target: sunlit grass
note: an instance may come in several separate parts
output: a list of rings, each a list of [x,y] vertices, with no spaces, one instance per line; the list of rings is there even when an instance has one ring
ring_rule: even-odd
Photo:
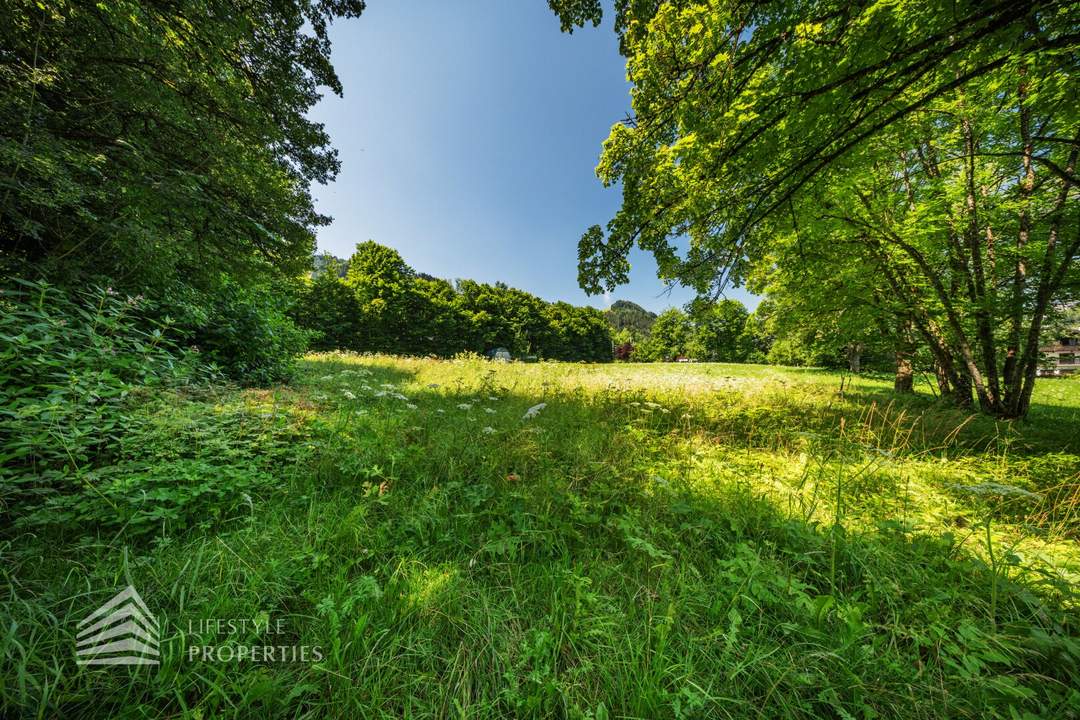
[[[1005,424],[940,405],[927,391],[899,401],[888,378],[744,365],[634,365],[515,364],[336,355],[311,356],[291,386],[187,398],[167,394],[146,402],[143,421],[124,438],[134,453],[164,460],[199,457],[237,469],[271,456],[273,481],[241,494],[223,493],[217,517],[172,521],[137,537],[123,528],[69,528],[53,537],[19,536],[3,546],[3,707],[40,716],[327,717],[1013,717],[1008,709],[1064,718],[1078,706],[1076,581],[1079,576],[1080,381],[1040,382],[1030,422]],[[78,670],[71,660],[75,623],[129,579],[170,627],[160,669]],[[282,619],[290,642],[322,647],[320,662],[260,665],[188,662],[183,649],[215,638],[186,636],[187,618],[265,616]]]

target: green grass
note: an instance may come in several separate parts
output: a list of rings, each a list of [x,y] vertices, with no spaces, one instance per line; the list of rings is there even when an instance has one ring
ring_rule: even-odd
[[[1080,381],[1041,381],[1029,422],[1009,425],[940,405],[928,393],[897,401],[888,378],[845,378],[829,372],[734,365],[629,365],[517,364],[326,355],[309,358],[294,384],[273,390],[149,394],[119,441],[113,469],[102,481],[100,523],[57,520],[7,532],[0,548],[0,715],[31,717],[309,717],[836,718],[1080,717],[1080,646],[1076,584],[1080,571]],[[78,669],[73,660],[76,623],[131,581],[163,623],[162,661],[159,667]],[[187,647],[202,645],[275,644],[320,646],[321,661],[282,663],[188,661]],[[201,618],[270,618],[284,633],[215,635],[196,626]]]

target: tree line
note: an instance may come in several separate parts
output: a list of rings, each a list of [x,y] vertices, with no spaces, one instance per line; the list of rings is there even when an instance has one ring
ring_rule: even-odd
[[[312,331],[312,346],[318,349],[342,349],[418,355],[450,356],[465,351],[484,353],[503,347],[516,357],[576,361],[606,361],[612,358],[611,329],[600,310],[557,302],[551,303],[500,282],[493,285],[467,280],[449,281],[414,271],[394,249],[369,241],[359,244],[347,262],[326,254],[317,255],[313,274],[300,287],[292,315],[301,327]]]

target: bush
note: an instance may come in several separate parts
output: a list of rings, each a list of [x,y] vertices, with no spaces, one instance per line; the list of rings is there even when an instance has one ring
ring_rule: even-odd
[[[207,378],[194,356],[177,346],[171,326],[146,316],[146,302],[140,297],[121,296],[110,288],[65,291],[45,283],[15,279],[0,289],[0,476],[0,502],[6,507],[68,491],[81,484],[88,469],[100,463],[110,443],[128,424],[131,393],[140,387],[189,383]]]
[[[286,314],[289,304],[288,293],[273,293],[264,288],[246,288],[226,279],[213,293],[199,293],[186,288],[176,290],[159,305],[158,312],[165,319],[171,314],[177,317],[175,324],[186,339],[200,351],[206,360],[217,366],[228,378],[242,385],[265,385],[288,380],[294,371],[296,358],[307,349],[310,333],[299,328]]]

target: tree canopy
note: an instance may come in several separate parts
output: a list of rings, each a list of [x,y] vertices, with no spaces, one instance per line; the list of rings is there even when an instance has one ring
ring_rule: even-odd
[[[685,1],[620,5],[621,33],[632,89],[633,117],[612,127],[597,172],[606,185],[621,184],[623,204],[605,229],[594,225],[580,239],[578,278],[591,293],[628,281],[628,254],[635,245],[655,255],[661,277],[690,285],[704,295],[719,294],[730,282],[741,283],[763,263],[809,262],[819,247],[839,246],[843,273],[871,273],[890,327],[907,323],[930,351],[947,389],[961,405],[975,396],[984,411],[1010,417],[1025,415],[1034,381],[1041,322],[1054,300],[1076,293],[1079,244],[1076,160],[1080,145],[1076,74],[1080,5],[1057,2],[1000,3],[920,1],[900,4]],[[865,310],[850,296],[852,313]]]
[[[332,180],[339,168],[338,159],[322,126],[305,117],[324,87],[339,95],[343,89],[329,61],[328,27],[335,17],[356,17],[364,8],[363,0],[271,0],[255,3],[226,0],[159,2],[67,0],[47,3],[15,0],[0,28],[0,229],[9,251],[67,278],[90,272],[139,289],[174,282],[215,283],[221,272],[243,275],[296,275],[306,265],[314,245],[314,230],[329,220],[314,210],[309,184]]]

